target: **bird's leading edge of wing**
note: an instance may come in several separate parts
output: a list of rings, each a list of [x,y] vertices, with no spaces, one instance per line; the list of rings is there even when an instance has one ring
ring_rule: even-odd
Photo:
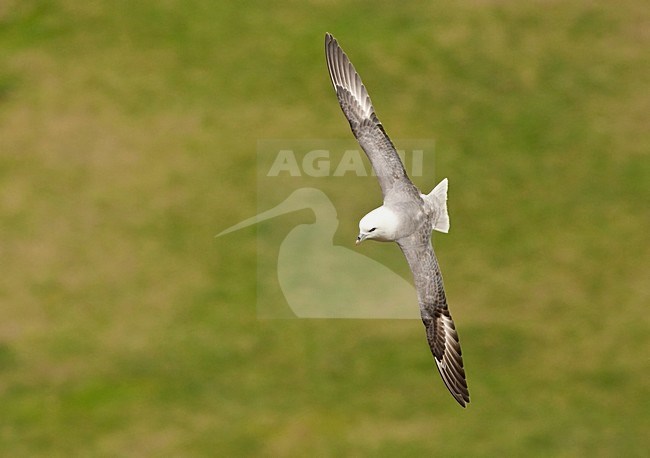
[[[417,191],[408,177],[395,148],[378,119],[376,115],[367,91],[354,67],[334,37],[328,33],[325,38],[326,59],[330,77],[338,98],[341,108],[349,122],[353,133],[366,153],[377,176],[385,199],[392,192],[406,192],[414,196],[418,195]]]

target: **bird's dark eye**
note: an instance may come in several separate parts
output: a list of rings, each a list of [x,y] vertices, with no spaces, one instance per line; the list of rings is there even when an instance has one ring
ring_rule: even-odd
[[[376,229],[376,227],[371,229],[370,228],[369,233],[370,233],[375,231]]]

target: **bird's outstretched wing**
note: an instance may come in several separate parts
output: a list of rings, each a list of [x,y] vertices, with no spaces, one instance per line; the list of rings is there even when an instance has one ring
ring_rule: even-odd
[[[407,260],[413,274],[421,312],[422,320],[425,326],[427,339],[438,369],[445,384],[452,395],[461,406],[465,407],[469,400],[469,394],[458,335],[446,301],[442,277],[437,260],[430,243],[430,232],[419,231],[409,237],[397,241]]]
[[[349,122],[351,129],[370,161],[381,187],[385,200],[390,193],[407,193],[412,199],[418,199],[419,193],[408,177],[395,148],[378,119],[376,115],[367,91],[354,67],[333,36],[327,33],[325,39],[325,48],[327,64],[331,80],[337,95],[341,108]]]

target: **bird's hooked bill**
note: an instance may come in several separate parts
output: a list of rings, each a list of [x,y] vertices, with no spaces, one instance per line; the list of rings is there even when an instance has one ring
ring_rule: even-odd
[[[365,241],[366,236],[360,233],[356,240],[355,245],[359,245],[364,239]]]

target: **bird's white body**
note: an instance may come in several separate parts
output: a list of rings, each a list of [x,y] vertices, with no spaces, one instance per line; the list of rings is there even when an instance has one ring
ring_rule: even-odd
[[[404,205],[394,204],[383,205],[366,214],[359,222],[359,235],[357,239],[357,243],[367,240],[373,240],[385,242],[397,241],[412,234],[414,230],[418,230],[422,221],[426,217],[430,217],[433,224],[432,229],[445,233],[449,232],[450,222],[446,203],[447,199],[448,180],[444,178],[428,195],[420,194],[423,204],[421,209],[417,208],[410,212],[404,208]]]

